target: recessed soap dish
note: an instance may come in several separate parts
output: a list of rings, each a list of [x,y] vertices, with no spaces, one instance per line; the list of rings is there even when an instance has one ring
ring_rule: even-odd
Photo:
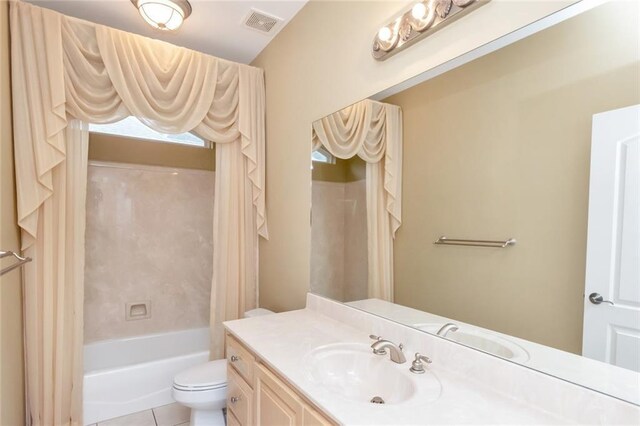
[[[126,321],[135,320],[147,319],[151,318],[151,301],[142,301],[140,302],[136,302],[126,303],[125,318]]]

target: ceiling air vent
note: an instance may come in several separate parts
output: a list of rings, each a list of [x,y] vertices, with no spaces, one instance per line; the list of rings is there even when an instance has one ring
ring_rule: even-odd
[[[282,20],[282,19],[272,16],[260,11],[253,9],[251,9],[249,13],[244,20],[244,25],[249,28],[266,34],[271,32]]]

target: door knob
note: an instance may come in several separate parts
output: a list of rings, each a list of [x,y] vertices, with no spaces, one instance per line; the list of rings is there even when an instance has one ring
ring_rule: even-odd
[[[606,300],[603,299],[603,296],[598,293],[594,292],[589,295],[589,301],[594,304],[598,305],[602,303],[607,303],[613,306],[614,304],[613,302]]]

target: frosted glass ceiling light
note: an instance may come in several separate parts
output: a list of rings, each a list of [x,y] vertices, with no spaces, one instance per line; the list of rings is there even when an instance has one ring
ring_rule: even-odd
[[[166,31],[170,31],[178,29],[186,18],[191,14],[192,9],[190,3],[185,0],[131,0],[138,10],[143,19],[150,25],[155,28]]]

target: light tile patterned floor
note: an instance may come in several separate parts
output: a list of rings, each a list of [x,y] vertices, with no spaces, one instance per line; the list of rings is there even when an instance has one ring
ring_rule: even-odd
[[[156,426],[172,426],[188,423],[190,416],[190,409],[177,403],[167,405],[155,408],[152,410],[156,421]]]
[[[190,411],[188,408],[176,403],[171,404],[132,414],[100,422],[91,426],[189,426]],[[223,424],[220,426],[226,426]]]

